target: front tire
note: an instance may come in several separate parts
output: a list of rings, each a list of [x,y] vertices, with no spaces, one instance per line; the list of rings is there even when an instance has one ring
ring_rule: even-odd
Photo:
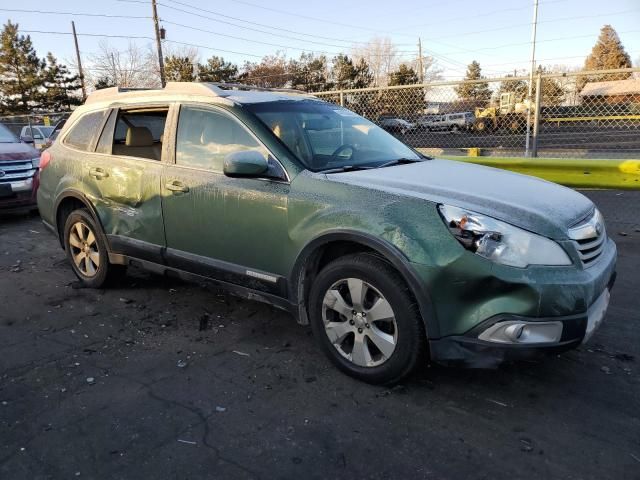
[[[341,371],[366,382],[376,384],[394,384],[405,378],[424,357],[426,352],[426,341],[423,324],[417,305],[403,279],[393,267],[383,260],[371,254],[356,254],[340,258],[327,265],[316,278],[310,294],[309,309],[312,330],[323,351]]]
[[[90,213],[84,209],[79,209],[70,213],[65,222],[64,231],[64,245],[74,273],[84,285],[90,288],[99,288],[111,281],[122,276],[125,271],[126,266],[109,264],[108,251],[96,222]]]

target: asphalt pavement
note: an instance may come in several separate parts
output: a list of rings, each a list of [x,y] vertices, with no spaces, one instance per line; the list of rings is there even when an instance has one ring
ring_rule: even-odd
[[[9,480],[61,478],[120,479],[280,478],[341,479],[640,479],[640,214],[640,192],[586,191],[606,215],[609,233],[619,246],[618,276],[606,321],[586,346],[541,362],[510,364],[496,370],[459,370],[426,365],[402,385],[390,389],[364,384],[341,374],[320,354],[308,328],[298,326],[290,316],[266,305],[238,299],[206,285],[181,282],[135,270],[116,288],[97,290],[79,288],[63,252],[35,215],[0,218],[0,478]]]

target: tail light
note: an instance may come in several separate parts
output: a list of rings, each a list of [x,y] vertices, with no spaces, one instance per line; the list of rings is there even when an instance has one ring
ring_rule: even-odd
[[[48,150],[44,150],[41,155],[39,167],[41,171],[45,169],[51,161],[52,157],[49,151]]]

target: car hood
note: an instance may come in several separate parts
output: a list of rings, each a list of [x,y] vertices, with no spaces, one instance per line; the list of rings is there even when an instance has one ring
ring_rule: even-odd
[[[26,144],[15,142],[13,143],[0,143],[0,162],[6,161],[25,160],[35,158],[40,156],[40,152]]]
[[[594,208],[593,203],[583,195],[571,189],[544,180],[499,169],[462,162],[437,159],[385,168],[328,174],[327,178],[331,181],[341,182],[401,195],[420,198],[437,203],[445,203],[485,214],[525,229],[556,239],[566,239],[568,227],[587,216]]]

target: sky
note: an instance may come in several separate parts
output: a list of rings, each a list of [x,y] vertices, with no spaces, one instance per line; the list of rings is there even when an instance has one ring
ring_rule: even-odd
[[[473,60],[479,61],[486,77],[495,77],[530,67],[533,0],[351,0],[327,0],[308,2],[285,0],[270,2],[263,0],[157,0],[159,17],[166,31],[168,48],[180,48],[178,42],[198,45],[201,61],[214,54],[239,64],[279,51],[290,57],[297,57],[304,51],[312,51],[332,56],[340,52],[350,53],[359,43],[365,43],[373,37],[390,37],[404,60],[415,60],[418,51],[417,42],[421,37],[424,54],[435,57],[445,79],[463,78],[466,65]],[[72,36],[37,32],[71,32],[71,20],[75,21],[83,61],[89,69],[91,56],[97,52],[100,40],[118,48],[125,48],[130,39],[124,38],[106,38],[98,35],[149,37],[134,39],[138,44],[152,46],[154,34],[150,0],[58,0],[23,0],[19,2],[0,0],[0,17],[3,24],[9,19],[18,23],[22,31],[29,31],[38,55],[44,57],[49,50],[65,63],[71,64],[75,56]],[[635,65],[640,66],[640,0],[539,0],[536,54],[537,64],[580,66],[596,41],[600,28],[608,22],[617,30]]]

